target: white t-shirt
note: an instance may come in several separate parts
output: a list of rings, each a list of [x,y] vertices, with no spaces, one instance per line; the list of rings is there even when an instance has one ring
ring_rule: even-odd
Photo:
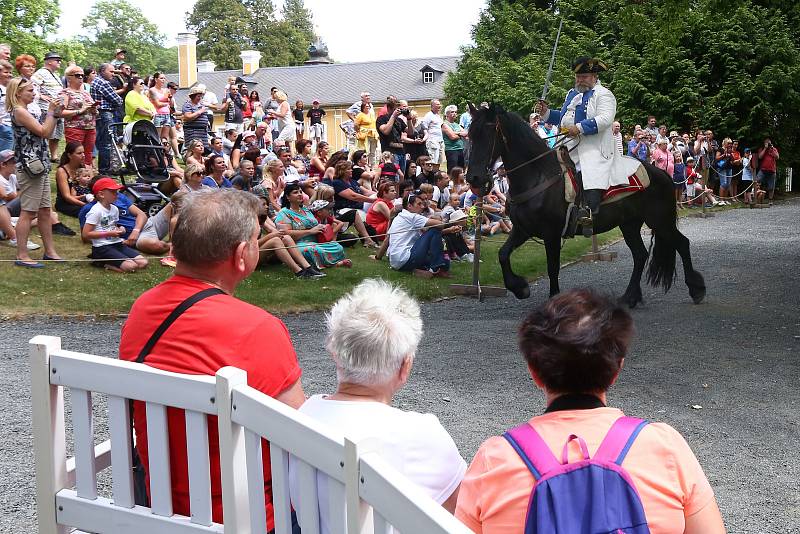
[[[441,116],[430,111],[424,116],[424,117],[420,124],[428,131],[428,138],[430,141],[443,142],[442,126],[443,120]]]
[[[8,179],[7,179],[0,175],[0,187],[3,191],[4,196],[17,192],[18,188],[18,184],[17,179],[15,174],[11,174]],[[0,205],[5,205],[7,202],[1,199],[0,200]]]
[[[399,269],[409,260],[411,249],[420,235],[419,231],[426,226],[427,218],[421,215],[412,213],[404,209],[395,218],[391,223],[388,249],[387,253],[390,265],[394,269]]]
[[[0,85],[0,125],[11,127],[11,120],[10,113],[6,109],[5,104],[6,102],[7,90],[5,86]]]
[[[119,209],[112,203],[107,210],[99,201],[88,212],[86,218],[85,223],[94,225],[94,230],[105,232],[114,230],[118,227],[119,213]],[[121,237],[116,236],[114,237],[107,237],[99,239],[92,239],[92,247],[98,247],[118,243],[123,241]]]
[[[207,114],[212,114],[213,112],[210,106],[219,104],[218,98],[217,98],[216,94],[211,91],[207,90],[204,94],[203,98],[201,100],[202,105],[208,108]]]
[[[444,503],[461,483],[467,467],[454,442],[435,415],[400,410],[382,403],[372,402],[328,400],[325,395],[316,395],[311,397],[300,407],[299,411],[322,422],[356,442],[366,438],[376,438],[379,445],[380,456],[394,468],[414,483],[439,504]],[[337,511],[332,514],[328,507],[328,476],[319,473],[317,479],[321,534],[329,534],[331,515],[344,519],[344,513]],[[303,502],[298,502],[298,484],[294,458],[290,458],[290,488],[293,504],[298,511]]]

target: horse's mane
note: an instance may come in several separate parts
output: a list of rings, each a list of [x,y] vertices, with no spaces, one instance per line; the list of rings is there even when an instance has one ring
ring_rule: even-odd
[[[530,126],[521,116],[513,112],[509,112],[499,109],[497,113],[497,119],[508,142],[517,152],[525,157],[534,157],[551,149],[549,146]],[[535,165],[541,169],[558,166],[558,161],[553,152],[552,154],[541,158]]]

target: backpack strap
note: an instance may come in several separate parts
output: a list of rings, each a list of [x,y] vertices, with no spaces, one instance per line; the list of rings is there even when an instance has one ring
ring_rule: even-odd
[[[645,420],[631,417],[623,416],[616,420],[595,453],[592,459],[608,461],[621,465],[630,448],[640,432],[649,422]]]
[[[560,465],[558,461],[542,438],[530,424],[525,423],[504,433],[503,436],[515,450],[532,473],[536,480],[540,479],[543,475]]]

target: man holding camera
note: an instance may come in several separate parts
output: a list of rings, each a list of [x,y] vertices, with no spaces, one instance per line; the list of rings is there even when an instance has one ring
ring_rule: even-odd
[[[406,123],[401,117],[401,115],[407,116],[410,112],[409,108],[400,106],[397,98],[393,96],[388,96],[386,102],[387,113],[382,115],[377,118],[376,122],[382,151],[392,152],[393,162],[404,174],[405,170],[405,153],[401,138],[402,134],[406,127]]]
[[[774,193],[776,182],[777,161],[780,157],[778,149],[774,146],[770,138],[766,138],[763,145],[758,151],[759,170],[757,174],[757,181],[762,189],[767,191],[770,204],[774,197]]]

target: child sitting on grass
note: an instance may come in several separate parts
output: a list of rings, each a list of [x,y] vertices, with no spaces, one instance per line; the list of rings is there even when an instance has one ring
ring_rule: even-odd
[[[145,268],[149,262],[139,252],[125,245],[122,238],[126,231],[124,227],[117,225],[119,218],[119,209],[113,204],[122,186],[109,177],[101,177],[95,181],[92,187],[92,193],[97,201],[87,214],[85,223],[82,229],[82,237],[86,240],[91,240],[92,246],[91,258],[95,259],[94,265],[118,272],[134,272]]]
[[[86,203],[92,202],[94,198],[91,191],[91,183],[94,176],[94,169],[91,167],[82,167],[77,170],[76,182],[71,183],[71,193],[73,196]]]

